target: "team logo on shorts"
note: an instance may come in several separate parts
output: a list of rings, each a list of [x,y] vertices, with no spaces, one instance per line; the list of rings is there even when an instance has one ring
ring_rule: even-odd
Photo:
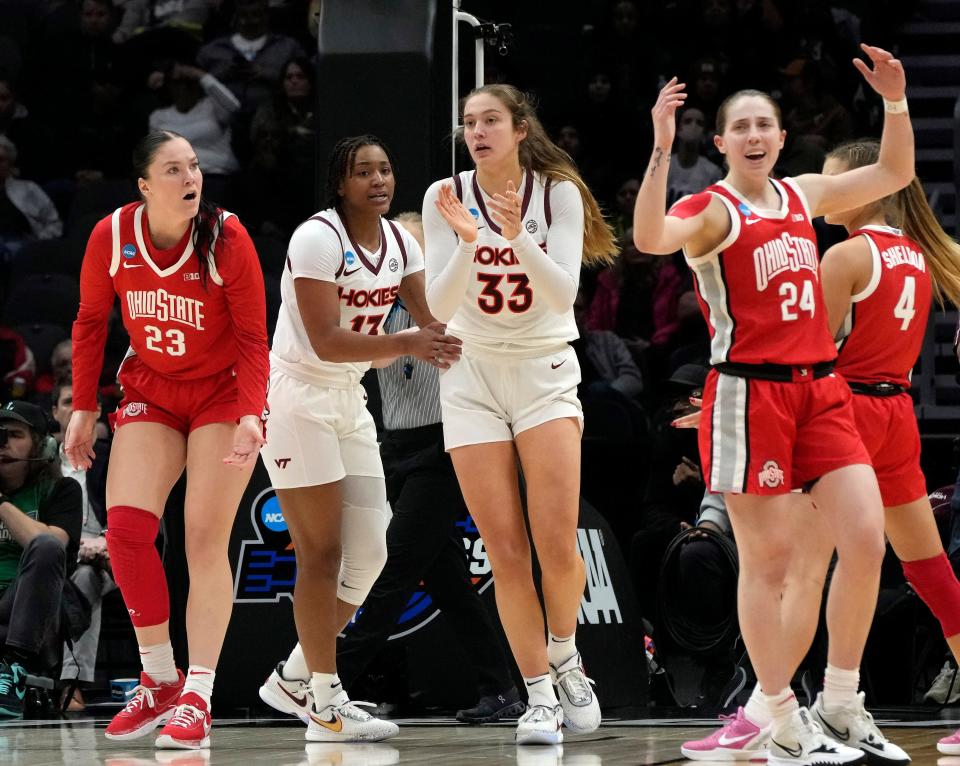
[[[395,258],[391,258],[388,265],[390,272],[396,272],[399,267],[399,261]]]
[[[758,475],[758,482],[760,487],[776,488],[784,484],[784,475],[783,471],[779,466],[776,461],[770,460],[764,463],[763,468]]]
[[[535,234],[538,230],[538,224],[536,220],[531,219],[526,222],[525,227],[530,234]]]
[[[122,414],[125,417],[136,417],[147,413],[148,405],[142,402],[130,402],[124,408]]]
[[[121,252],[124,258],[131,259],[135,257],[137,253],[137,249],[135,245],[131,243],[128,243],[123,245]]]

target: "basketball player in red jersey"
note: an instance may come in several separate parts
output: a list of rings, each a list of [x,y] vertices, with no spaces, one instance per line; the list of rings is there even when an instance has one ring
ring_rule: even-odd
[[[73,329],[74,409],[65,437],[65,450],[74,467],[89,468],[96,417],[96,389],[101,370],[108,318],[117,295],[131,346],[118,374],[125,398],[119,403],[107,485],[108,547],[115,576],[135,628],[144,670],[133,698],[105,729],[107,738],[125,741],[149,734],[158,724],[166,723],[156,742],[158,747],[197,748],[209,746],[210,700],[217,661],[231,613],[233,580],[226,550],[236,511],[263,443],[261,417],[265,407],[268,361],[263,279],[254,245],[237,218],[202,198],[202,173],[190,142],[170,131],[153,131],[138,143],[133,158],[141,201],[124,206],[99,222],[90,236],[81,271],[81,304]],[[188,477],[184,513],[186,553],[191,583],[186,618],[191,663],[186,677],[175,667],[168,629],[169,603],[165,574],[154,544],[167,496],[186,467]]]
[[[704,192],[682,200],[665,215],[666,167],[675,130],[675,109],[684,102],[683,85],[671,79],[653,107],[655,146],[635,207],[635,243],[642,251],[667,254],[682,248],[695,275],[699,301],[711,333],[711,372],[705,389],[700,444],[702,465],[711,491],[724,493],[740,552],[739,604],[741,629],[771,715],[770,764],[834,764],[859,762],[864,753],[829,740],[798,705],[789,685],[797,664],[784,647],[789,644],[779,610],[787,560],[793,543],[780,522],[792,489],[807,486],[835,532],[839,559],[827,612],[831,641],[824,696],[825,709],[836,721],[866,715],[857,694],[860,658],[872,618],[884,546],[882,503],[869,457],[856,430],[849,389],[832,371],[836,351],[828,329],[811,218],[862,206],[905,187],[913,177],[913,134],[906,107],[904,74],[900,62],[881,49],[862,46],[873,66],[856,59],[857,69],[886,102],[881,151],[877,163],[833,176],[811,174],[779,182],[769,177],[785,138],[776,104],[764,93],[743,90],[727,99],[718,111],[716,144],[730,165],[727,177]]]

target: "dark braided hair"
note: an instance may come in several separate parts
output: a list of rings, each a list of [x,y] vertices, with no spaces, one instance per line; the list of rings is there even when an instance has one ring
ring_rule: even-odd
[[[206,288],[209,267],[207,257],[209,250],[214,246],[214,234],[219,222],[219,207],[201,194],[199,210],[193,221],[192,241],[199,263],[199,271],[202,285]],[[132,162],[134,173],[134,181],[138,178],[146,178],[148,170],[160,146],[169,141],[178,138],[187,140],[184,136],[171,130],[152,130],[138,142],[132,153]]]
[[[332,151],[329,160],[324,193],[323,208],[339,208],[341,203],[341,197],[338,191],[339,185],[352,171],[357,151],[364,146],[378,146],[384,151],[392,168],[396,173],[396,165],[389,149],[385,143],[377,137],[371,134],[364,134],[359,136],[347,137],[339,140]]]

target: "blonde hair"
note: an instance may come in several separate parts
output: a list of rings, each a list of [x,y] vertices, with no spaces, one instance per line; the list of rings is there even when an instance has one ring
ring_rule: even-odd
[[[570,181],[577,187],[583,203],[584,213],[584,239],[582,260],[583,264],[611,263],[619,251],[612,228],[606,221],[595,198],[581,177],[572,158],[549,138],[537,116],[534,107],[527,96],[514,86],[503,84],[489,84],[473,90],[461,102],[461,112],[469,99],[479,94],[488,94],[498,99],[511,114],[514,128],[526,127],[527,135],[519,145],[519,158],[521,166],[540,173],[553,181]]]
[[[923,188],[916,175],[907,187],[876,202],[887,223],[900,229],[918,244],[930,269],[934,294],[941,308],[947,300],[955,306],[960,306],[960,245],[944,231],[929,205]],[[842,144],[831,151],[826,158],[843,162],[851,169],[877,163],[881,146],[876,140],[860,140]]]

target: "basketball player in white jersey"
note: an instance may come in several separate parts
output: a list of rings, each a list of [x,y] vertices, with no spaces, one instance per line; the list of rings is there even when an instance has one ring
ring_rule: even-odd
[[[380,740],[398,733],[397,725],[374,718],[349,701],[338,680],[335,664],[335,638],[367,595],[386,559],[385,534],[388,518],[383,472],[374,425],[360,380],[373,361],[408,354],[445,369],[460,356],[458,341],[443,334],[443,326],[433,322],[425,301],[422,253],[414,237],[386,218],[394,190],[393,164],[388,150],[377,138],[368,135],[340,140],[334,149],[328,171],[327,208],[301,225],[291,238],[281,285],[282,303],[272,348],[268,422],[263,456],[296,550],[298,574],[294,597],[294,612],[300,643],[288,663],[288,679],[311,678],[312,704],[304,682],[284,683],[283,663],[261,688],[261,696],[274,706],[278,696],[304,707],[310,741]],[[380,326],[399,295],[422,330],[396,335],[381,335]]]
[[[561,723],[573,732],[590,732],[600,725],[600,709],[574,643],[577,616],[584,585],[584,565],[577,548],[582,410],[575,391],[581,375],[570,341],[577,337],[573,307],[582,262],[610,260],[616,251],[613,236],[569,156],[550,142],[525,95],[509,85],[488,85],[472,92],[463,104],[464,138],[477,169],[433,184],[426,194],[423,211],[430,310],[465,344],[459,364],[441,373],[440,389],[446,450],[450,452],[467,505],[484,539],[494,573],[499,614],[528,692],[528,711],[519,719],[517,744],[552,744],[562,741]],[[542,573],[548,640],[532,575],[530,541],[526,531],[517,478],[517,453],[524,473],[530,529]]]

